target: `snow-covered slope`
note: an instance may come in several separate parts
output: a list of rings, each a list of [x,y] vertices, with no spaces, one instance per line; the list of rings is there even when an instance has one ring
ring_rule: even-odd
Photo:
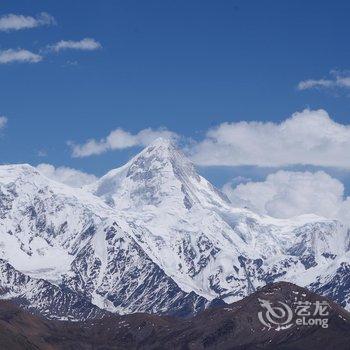
[[[193,293],[187,293],[180,289],[176,284],[159,266],[154,263],[133,238],[133,231],[118,213],[109,207],[100,199],[80,189],[74,189],[50,180],[28,165],[0,166],[0,257],[8,262],[17,271],[21,272],[26,278],[43,279],[64,290],[68,288],[101,308],[122,313],[140,311],[187,315],[202,309],[208,304],[207,300]],[[8,272],[4,268],[0,277],[0,287],[5,286]],[[29,294],[21,285],[21,292],[14,297]],[[10,294],[4,292],[2,297],[7,298]],[[86,310],[81,310],[82,314],[86,315]],[[28,288],[33,289],[28,282]]]
[[[209,302],[217,298],[230,302],[240,299],[266,283],[281,280],[292,281],[324,293],[344,305],[350,298],[350,283],[347,277],[349,234],[340,223],[311,215],[282,220],[258,215],[246,209],[233,208],[227,198],[206,180],[197,174],[192,163],[167,140],[158,139],[124,166],[109,172],[95,183],[82,189],[74,189],[50,180],[28,165],[16,165],[0,166],[0,259],[9,263],[0,272],[0,293],[3,298],[23,296],[34,309],[43,313],[43,307],[38,307],[31,298],[34,282],[17,285],[19,279],[8,279],[8,274],[13,275],[12,269],[32,281],[45,280],[47,289],[54,288],[81,297],[84,301],[113,312],[125,313],[141,311],[164,314],[191,315],[208,306]],[[74,317],[89,316],[83,305]],[[343,289],[333,286],[340,277],[346,285]],[[12,284],[16,293],[4,292]],[[61,317],[52,310],[52,317]],[[38,299],[40,306],[46,304]]]

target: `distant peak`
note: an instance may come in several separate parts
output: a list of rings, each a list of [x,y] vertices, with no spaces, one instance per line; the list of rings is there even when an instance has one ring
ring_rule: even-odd
[[[36,168],[26,163],[21,164],[21,163],[19,164],[8,164],[0,165],[0,169],[4,170],[5,171],[14,172],[14,171],[18,172],[33,173],[37,174],[39,173]]]
[[[40,175],[40,174],[37,169],[32,166],[28,164],[11,164],[9,165],[0,165],[0,179],[4,182],[6,178],[9,181],[14,181],[15,179],[22,178],[32,178]]]

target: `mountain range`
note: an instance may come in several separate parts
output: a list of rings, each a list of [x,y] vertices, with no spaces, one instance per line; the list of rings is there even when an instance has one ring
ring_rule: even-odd
[[[280,281],[292,282],[328,297],[345,308],[350,308],[350,234],[348,229],[339,222],[309,214],[289,219],[278,219],[257,214],[245,208],[235,208],[225,195],[197,173],[193,164],[169,140],[157,139],[122,167],[112,170],[94,183],[78,189],[51,180],[29,165],[0,165],[0,296],[32,312],[51,319],[80,321],[105,317],[111,313],[126,314],[139,312],[186,317],[193,316],[210,306],[235,303],[269,284]]]

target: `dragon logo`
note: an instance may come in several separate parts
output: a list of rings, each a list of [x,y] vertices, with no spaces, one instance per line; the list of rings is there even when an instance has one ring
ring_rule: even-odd
[[[258,299],[262,308],[266,310],[258,312],[258,317],[260,322],[269,329],[273,328],[277,330],[286,329],[292,326],[293,312],[291,308],[285,303],[280,301],[278,302],[279,306],[273,305],[270,301],[262,299]]]

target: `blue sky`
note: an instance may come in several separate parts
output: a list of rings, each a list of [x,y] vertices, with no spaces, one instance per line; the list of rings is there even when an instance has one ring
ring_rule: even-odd
[[[66,141],[82,146],[89,139],[101,140],[118,127],[133,135],[147,128],[157,130],[162,127],[191,142],[203,140],[207,132],[225,123],[248,122],[254,121],[280,123],[297,111],[324,109],[335,124],[347,125],[349,116],[349,87],[347,81],[350,58],[350,51],[347,44],[350,33],[349,15],[350,5],[347,1],[192,1],[66,1],[10,1],[1,2],[0,17],[5,18],[10,14],[30,16],[40,22],[36,27],[30,28],[0,30],[0,55],[8,50],[26,50],[41,57],[39,62],[18,61],[0,64],[0,115],[7,117],[6,126],[1,129],[0,150],[0,163],[50,163],[57,167],[66,166],[99,176],[108,170],[122,164],[144,146],[145,141],[135,142],[135,147],[122,147],[86,157],[72,157],[72,148]],[[239,176],[255,180],[262,179],[281,168],[300,171],[325,169],[332,176],[348,185],[350,177],[345,159],[334,166],[321,161],[317,164],[275,164],[271,167],[252,160],[251,164],[235,164],[228,166],[198,163],[201,172],[220,187],[226,182]],[[79,43],[87,37],[99,46],[90,50],[74,48],[71,43]],[[307,87],[298,89],[298,83],[310,80]],[[64,41],[65,49],[58,49],[56,44]],[[42,18],[43,11],[49,18]]]

